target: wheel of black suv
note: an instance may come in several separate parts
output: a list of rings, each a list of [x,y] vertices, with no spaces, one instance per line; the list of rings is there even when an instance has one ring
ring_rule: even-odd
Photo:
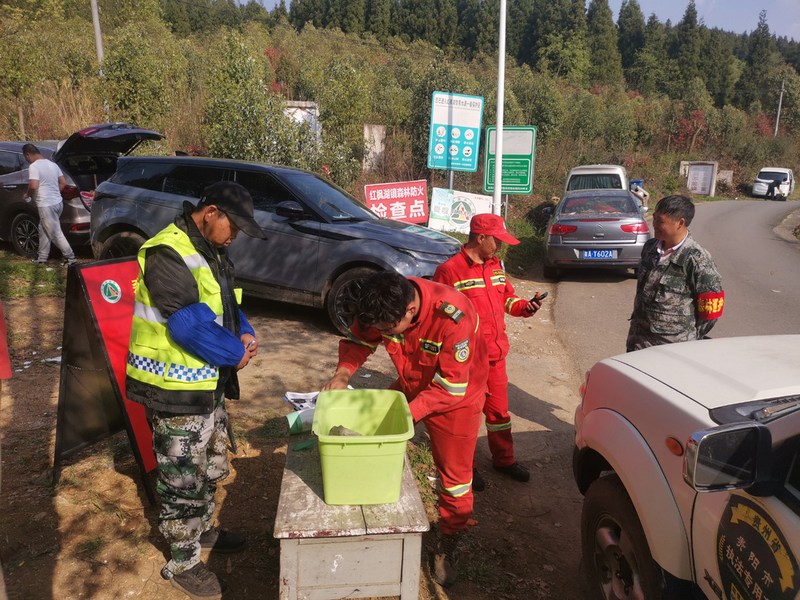
[[[637,513],[619,477],[615,475],[603,476],[591,484],[585,496],[582,514],[581,527],[583,562],[590,585],[596,592],[596,597],[605,600],[635,599],[640,600],[662,600],[664,596],[664,578],[661,569],[653,559]]]
[[[110,236],[103,244],[98,259],[102,260],[116,258],[135,256],[145,241],[145,238],[139,234],[134,232],[121,232]]]
[[[36,258],[38,251],[39,240],[38,225],[38,219],[27,213],[20,213],[13,218],[10,231],[10,241],[16,253],[31,258]]]
[[[339,332],[346,335],[354,317],[358,293],[362,280],[376,272],[376,270],[364,267],[358,267],[344,272],[334,281],[326,300],[326,310],[331,321]]]

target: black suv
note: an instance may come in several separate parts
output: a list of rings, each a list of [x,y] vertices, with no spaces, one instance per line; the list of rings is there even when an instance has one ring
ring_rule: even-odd
[[[460,243],[451,237],[427,228],[378,217],[346,192],[316,174],[297,169],[250,162],[192,157],[129,157],[119,159],[117,172],[97,188],[91,215],[91,242],[94,255],[101,259],[134,255],[145,240],[173,221],[186,200],[196,203],[206,185],[220,181],[236,181],[249,190],[254,200],[255,218],[267,235],[266,241],[240,235],[229,249],[240,282],[246,293],[259,297],[326,309],[335,326],[343,332],[348,322],[338,316],[349,311],[351,289],[366,275],[377,270],[393,270],[407,276],[432,277],[436,267],[459,251]]]
[[[106,123],[87,127],[73,134],[65,141],[61,143],[55,141],[33,142],[45,157],[57,163],[65,176],[67,187],[62,193],[64,208],[61,217],[62,229],[72,245],[88,244],[89,234],[90,211],[95,187],[114,173],[119,156],[130,152],[145,140],[159,140],[163,136],[156,132],[140,129],[124,123]],[[24,256],[35,257],[38,249],[38,213],[34,203],[26,201],[26,192],[28,184],[28,165],[22,154],[22,148],[26,142],[16,141],[12,142],[0,142],[0,239],[10,241],[15,251]]]

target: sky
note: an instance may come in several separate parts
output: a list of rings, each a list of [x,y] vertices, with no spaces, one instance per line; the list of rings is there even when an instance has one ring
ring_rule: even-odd
[[[700,18],[708,28],[717,28],[735,33],[750,32],[757,28],[760,10],[767,10],[767,23],[772,34],[800,41],[800,0],[696,0],[695,5]],[[653,12],[662,23],[669,19],[673,25],[682,19],[689,0],[638,0],[646,21]],[[616,21],[622,0],[609,0],[609,5]]]
[[[750,32],[757,27],[760,10],[767,10],[767,21],[771,33],[777,35],[800,41],[800,0],[695,0],[699,18],[703,20],[706,26],[736,33]],[[688,0],[638,0],[646,21],[653,12],[662,23],[669,19],[674,25],[682,18],[688,4]],[[622,0],[609,0],[609,4],[616,20]],[[274,7],[278,0],[262,0],[263,5],[269,9]],[[287,8],[291,1],[286,0]],[[588,7],[589,0],[585,0]]]

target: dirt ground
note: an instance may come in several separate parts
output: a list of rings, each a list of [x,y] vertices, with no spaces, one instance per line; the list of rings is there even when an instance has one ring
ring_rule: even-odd
[[[186,598],[159,577],[167,549],[155,526],[157,509],[149,505],[124,431],[66,460],[58,486],[51,485],[60,367],[54,359],[60,356],[64,306],[62,299],[38,298],[4,303],[15,376],[3,384],[0,418],[2,437],[2,491],[0,495],[0,554],[10,600],[122,599],[179,600]],[[558,336],[548,307],[557,300],[553,287],[538,280],[514,280],[520,294],[531,296],[535,290],[550,290],[550,297],[536,318],[508,320],[512,349],[509,359],[510,391],[517,458],[532,471],[531,483],[521,484],[492,471],[484,431],[479,442],[478,461],[489,487],[475,496],[475,526],[470,530],[460,566],[461,579],[446,591],[431,582],[426,564],[434,533],[424,536],[420,593],[422,599],[497,600],[552,598],[566,600],[588,597],[579,572],[579,526],[581,498],[571,477],[572,419],[580,381]],[[260,355],[241,373],[243,400],[228,404],[239,448],[231,457],[232,473],[218,494],[218,523],[246,533],[249,545],[241,554],[209,557],[209,565],[229,583],[225,599],[278,598],[279,545],[272,533],[288,436],[284,415],[291,411],[281,399],[285,391],[314,391],[334,370],[338,338],[321,311],[250,300],[244,307],[260,338]],[[353,379],[354,387],[385,387],[393,370],[383,349]]]

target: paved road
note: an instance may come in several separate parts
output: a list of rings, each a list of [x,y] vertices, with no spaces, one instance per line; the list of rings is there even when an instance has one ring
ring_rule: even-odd
[[[713,337],[800,332],[800,244],[781,223],[792,213],[800,211],[798,202],[768,202],[756,200],[724,201],[700,204],[691,228],[692,234],[713,256],[723,279],[726,296],[725,315],[711,333]],[[572,274],[568,273],[557,286],[557,297],[554,306],[554,320],[562,338],[578,368],[585,373],[597,360],[623,352],[635,289],[635,281],[631,275],[610,273],[577,271]],[[800,223],[800,216],[793,215],[789,218]]]

